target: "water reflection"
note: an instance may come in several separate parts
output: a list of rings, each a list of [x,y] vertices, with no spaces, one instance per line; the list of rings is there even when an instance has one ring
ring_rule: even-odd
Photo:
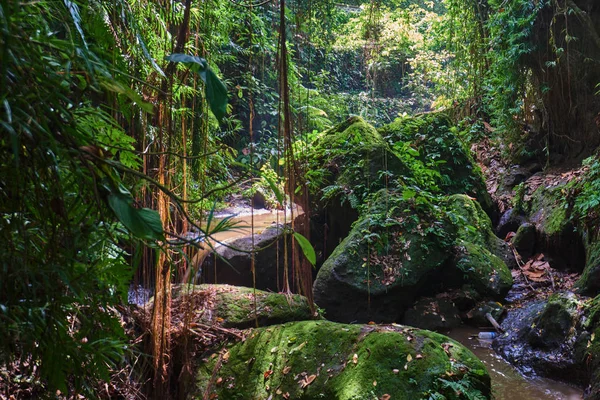
[[[496,400],[579,400],[583,399],[583,390],[563,383],[543,378],[525,378],[511,365],[494,352],[491,348],[491,341],[477,339],[478,330],[471,328],[462,327],[451,331],[448,336],[458,341],[470,349],[486,366],[491,377],[493,391]]]

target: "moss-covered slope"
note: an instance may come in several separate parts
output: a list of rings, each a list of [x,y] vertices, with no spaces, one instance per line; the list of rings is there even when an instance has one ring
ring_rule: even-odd
[[[197,375],[197,391],[193,399],[208,398],[237,399],[332,399],[343,400],[382,399],[386,398],[411,400],[425,398],[467,399],[472,398],[490,398],[490,380],[483,364],[468,350],[456,342],[442,335],[397,325],[391,326],[346,325],[323,321],[307,321],[276,326],[253,331],[246,340],[221,351],[200,368]]]
[[[317,312],[312,313],[306,297],[299,295],[288,295],[261,291],[250,288],[225,285],[181,285],[174,287],[173,296],[176,300],[182,296],[188,296],[201,292],[204,296],[203,308],[199,310],[198,320],[211,324],[216,323],[224,327],[242,329],[256,326],[257,321],[259,326],[267,326],[286,322],[308,320],[321,318]]]

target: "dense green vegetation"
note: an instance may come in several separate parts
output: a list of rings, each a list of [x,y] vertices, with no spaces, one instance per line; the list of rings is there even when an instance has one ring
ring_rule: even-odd
[[[195,274],[194,254],[216,233],[233,228],[227,219],[216,223],[212,215],[236,196],[252,197],[259,190],[269,207],[285,209],[294,201],[307,213],[346,203],[365,219],[382,189],[394,193],[396,217],[410,211],[427,215],[429,234],[441,237],[445,246],[464,238],[464,258],[493,257],[482,243],[459,236],[485,217],[476,204],[476,222],[449,207],[447,194],[470,194],[493,219],[496,211],[469,146],[486,139],[503,148],[505,159],[517,163],[535,160],[547,166],[588,157],[586,177],[574,187],[577,195],[564,209],[575,211],[557,222],[573,222],[587,237],[586,249],[595,249],[600,211],[600,162],[594,152],[600,143],[600,98],[597,93],[600,82],[600,6],[584,0],[353,0],[344,5],[330,0],[164,2],[153,0],[104,0],[24,1],[0,0],[0,338],[0,388],[35,398],[59,391],[64,396],[102,397],[102,387],[135,358],[145,360],[130,379],[149,382],[144,390],[161,399],[173,394],[177,379],[170,369],[171,284]],[[288,242],[294,272],[283,287],[307,296],[311,312],[313,270],[320,244],[310,240],[310,224],[287,220],[296,240]],[[122,316],[132,282],[154,290],[153,309],[145,345],[131,349]],[[463,380],[441,381],[433,388],[418,387],[418,392],[458,393]],[[387,216],[372,215],[373,232],[385,225]],[[445,232],[436,225],[441,219],[453,228]],[[377,242],[381,254],[387,242]],[[414,219],[410,229],[422,226]]]

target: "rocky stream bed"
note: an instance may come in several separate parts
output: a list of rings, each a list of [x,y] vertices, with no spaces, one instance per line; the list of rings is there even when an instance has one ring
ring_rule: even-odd
[[[377,130],[356,116],[315,138],[308,156],[311,170],[323,174],[309,204],[311,238],[317,254],[313,291],[316,306],[313,310],[303,296],[279,293],[286,276],[283,265],[289,265],[288,276],[294,276],[291,259],[286,261],[281,250],[290,240],[290,228],[282,225],[279,214],[261,212],[253,239],[246,231],[228,237],[205,257],[200,258],[195,282],[211,285],[178,288],[174,296],[200,296],[204,302],[195,320],[226,337],[207,340],[195,363],[195,385],[188,398],[293,399],[483,399],[600,399],[600,297],[599,241],[574,208],[586,168],[544,172],[536,163],[524,167],[500,165],[493,148],[466,149],[449,128],[450,121],[441,113],[403,119]],[[473,339],[482,331],[497,333],[494,342]],[[256,276],[251,276],[253,245]],[[238,220],[249,223],[248,213]],[[495,330],[491,320],[501,323]]]

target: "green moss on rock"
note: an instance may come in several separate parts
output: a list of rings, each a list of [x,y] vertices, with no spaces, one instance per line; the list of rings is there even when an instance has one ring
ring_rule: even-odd
[[[569,337],[575,335],[575,328],[579,321],[583,304],[573,293],[558,293],[550,296],[541,313],[535,318],[534,323],[528,335],[528,340],[531,345],[538,347],[549,349],[558,347],[563,343],[572,339]]]
[[[458,245],[458,254],[456,258],[456,268],[464,274],[464,280],[474,287],[474,288],[483,298],[490,298],[502,301],[512,286],[512,276],[506,265],[500,258],[493,254],[486,248],[480,245],[464,241],[461,241]]]
[[[374,127],[370,125],[361,118],[355,116],[336,126],[317,135],[302,155],[308,161],[308,180],[312,191],[319,199],[322,195],[324,201],[340,197],[344,200],[348,200],[354,209],[360,205],[367,195],[385,187],[386,181],[384,177],[386,174],[388,180],[396,174],[403,174],[409,170],[393,153],[386,142]],[[386,170],[390,173],[380,174]]]
[[[500,299],[506,294],[512,283],[512,278],[505,262],[491,252],[496,244],[489,219],[477,204],[467,196],[459,195],[439,199],[435,198],[405,199],[397,194],[381,191],[371,201],[372,205],[357,222],[352,230],[323,265],[318,274],[314,286],[315,299],[329,314],[332,319],[349,322],[356,320],[361,321],[394,322],[406,310],[422,287],[440,281],[441,277],[448,277],[445,289],[468,283],[484,298]]]
[[[234,345],[211,358],[199,368],[197,376],[197,391],[194,398],[215,394],[224,399],[276,399],[280,398],[303,399],[380,399],[387,393],[393,399],[413,400],[440,394],[448,399],[490,398],[490,379],[482,363],[468,350],[458,343],[442,335],[401,326],[380,326],[346,325],[323,321],[307,321],[286,324],[252,331],[245,341]]]
[[[315,301],[323,304],[329,316],[336,320],[349,322],[356,320],[365,322],[370,320],[390,322],[397,321],[400,315],[411,303],[417,291],[429,275],[440,269],[449,258],[451,253],[451,241],[444,230],[443,215],[439,208],[428,202],[418,205],[401,197],[382,191],[372,201],[372,205],[357,222],[350,233],[337,247],[320,269],[314,284]]]
[[[173,296],[177,297],[197,292],[203,292],[210,299],[204,303],[210,308],[203,310],[200,318],[206,322],[211,323],[216,321],[225,327],[242,329],[252,327],[258,322],[258,326],[267,326],[286,322],[316,319],[320,318],[319,314],[313,314],[306,298],[300,295],[288,295],[266,292],[250,288],[225,285],[205,285],[180,285],[174,288]]]
[[[457,130],[453,125],[448,116],[442,112],[434,112],[398,118],[391,124],[379,128],[379,132],[391,143],[400,141],[409,143],[418,151],[420,160],[426,163],[431,161],[438,162],[437,167],[440,174],[439,184],[442,192],[450,194],[461,193],[468,194],[476,198],[489,215],[495,215],[495,206],[490,195],[487,191],[481,170],[474,161],[470,151],[457,135]]]

